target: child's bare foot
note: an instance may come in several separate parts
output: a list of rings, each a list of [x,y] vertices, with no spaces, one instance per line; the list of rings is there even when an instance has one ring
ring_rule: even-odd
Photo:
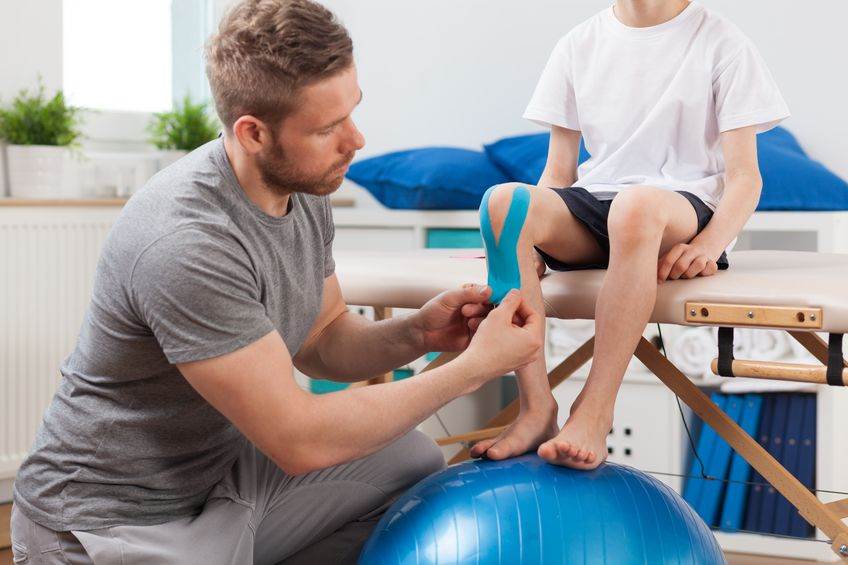
[[[557,404],[551,395],[549,403],[545,402],[545,407],[540,409],[521,411],[516,421],[495,438],[480,441],[473,446],[470,452],[472,457],[480,457],[485,454],[489,459],[500,460],[521,455],[536,448],[543,442],[553,437],[557,432]]]
[[[606,460],[607,454],[606,438],[611,427],[613,419],[613,411],[611,406],[596,406],[590,403],[582,402],[576,402],[571,415],[557,436],[541,445],[538,450],[538,455],[550,463],[578,469],[590,470],[597,467]]]

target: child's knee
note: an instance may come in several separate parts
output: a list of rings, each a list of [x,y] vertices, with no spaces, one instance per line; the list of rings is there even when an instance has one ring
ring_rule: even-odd
[[[655,238],[662,233],[666,223],[665,210],[657,194],[658,189],[647,187],[639,187],[625,190],[618,194],[614,199],[611,204],[608,220],[608,228],[611,239],[632,239]]]
[[[493,230],[496,236],[499,235],[509,211],[516,190],[524,185],[517,183],[503,183],[505,184],[496,185],[489,189],[490,192],[488,200],[488,211]]]

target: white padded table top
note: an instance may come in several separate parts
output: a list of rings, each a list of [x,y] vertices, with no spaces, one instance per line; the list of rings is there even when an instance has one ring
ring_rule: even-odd
[[[848,334],[848,254],[829,254],[777,251],[743,251],[730,254],[730,269],[711,277],[666,282],[659,287],[657,303],[650,321],[686,325],[686,301],[723,304],[823,308],[822,325],[818,331]],[[486,281],[486,266],[482,250],[430,249],[400,252],[337,252],[336,271],[347,304],[417,308],[442,291],[458,287],[467,282],[480,283]],[[548,272],[541,282],[548,316],[565,319],[594,319],[594,305],[605,271]]]

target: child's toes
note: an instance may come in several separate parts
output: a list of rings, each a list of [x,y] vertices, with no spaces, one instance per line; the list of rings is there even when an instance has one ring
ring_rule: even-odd
[[[482,440],[473,445],[470,451],[471,456],[476,458],[482,456],[495,442],[497,438],[491,438],[493,439]]]
[[[558,453],[555,445],[550,442],[541,444],[536,453],[542,458],[549,462],[554,461],[557,457]]]
[[[580,462],[585,462],[588,454],[586,450],[584,449],[580,449],[577,453],[574,458],[575,459]]]
[[[503,445],[503,442],[498,442],[486,451],[486,457],[493,460],[501,460],[507,458],[509,453],[508,446]]]
[[[595,454],[593,451],[589,451],[589,452],[585,460],[586,464],[591,464],[595,462],[596,458]]]

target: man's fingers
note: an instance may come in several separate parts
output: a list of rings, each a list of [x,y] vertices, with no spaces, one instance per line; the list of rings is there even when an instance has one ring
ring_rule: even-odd
[[[515,318],[519,318],[522,322],[535,313],[535,312],[529,304],[527,300],[522,299],[518,305],[517,305]]]
[[[511,321],[522,301],[519,290],[511,290],[504,298],[498,306],[492,310],[491,315],[499,316]]]
[[[527,300],[522,299],[516,311],[516,315],[513,317],[517,317],[521,319],[521,325],[525,328],[530,327],[535,330],[542,323],[543,319],[530,305]]]
[[[461,310],[462,315],[467,318],[472,318],[476,317],[483,316],[490,310],[489,306],[482,304],[465,304]]]
[[[447,307],[458,308],[466,304],[481,304],[487,302],[491,295],[491,288],[486,285],[468,283],[464,285],[459,289],[445,292],[442,296],[442,301]]]

